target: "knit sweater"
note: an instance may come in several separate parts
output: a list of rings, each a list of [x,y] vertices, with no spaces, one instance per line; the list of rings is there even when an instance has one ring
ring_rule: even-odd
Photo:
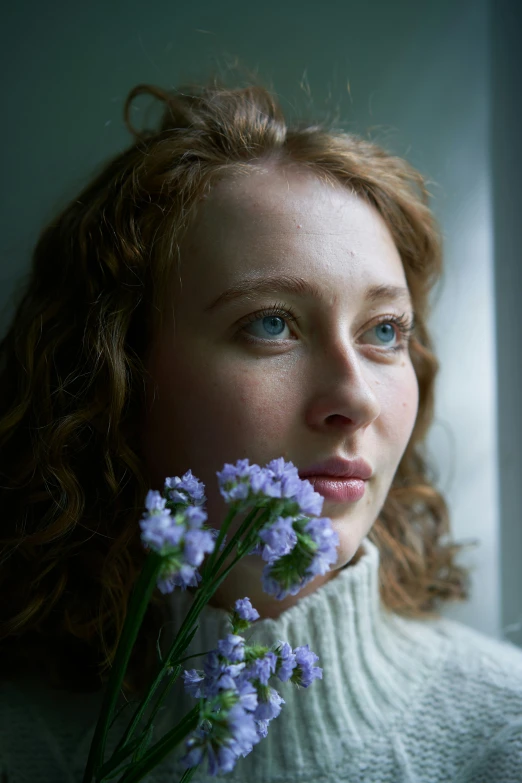
[[[355,565],[342,569],[337,577],[301,599],[275,619],[263,619],[254,624],[244,635],[267,645],[281,639],[295,646],[307,644],[318,656],[324,674],[306,689],[278,681],[273,683],[285,701],[281,713],[269,724],[268,735],[223,778],[238,783],[417,783],[506,783],[522,781],[522,651],[511,643],[490,638],[462,624],[444,618],[419,621],[404,618],[384,608],[379,592],[379,551],[367,537],[362,542],[364,554]],[[71,695],[47,690],[45,684],[23,683],[2,685],[0,749],[4,783],[81,783],[101,695]],[[199,627],[186,655],[210,650],[230,631],[226,611],[207,606],[200,615]],[[196,703],[179,681],[158,717],[155,736],[159,737]],[[181,774],[176,751],[144,779],[150,783],[177,783]],[[178,591],[169,596],[173,622],[166,639],[177,631],[194,597]],[[129,718],[124,713],[109,736],[109,752]],[[208,775],[205,761],[191,780],[195,783],[208,783],[217,779]],[[188,668],[201,668],[202,658],[193,658],[185,664]]]

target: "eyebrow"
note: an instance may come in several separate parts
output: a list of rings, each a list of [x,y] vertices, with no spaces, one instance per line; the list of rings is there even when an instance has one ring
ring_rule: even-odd
[[[263,278],[244,279],[220,294],[215,300],[205,307],[204,312],[214,311],[232,301],[241,299],[252,300],[263,294],[271,294],[275,295],[282,292],[321,299],[323,294],[320,288],[313,282],[297,276],[280,275]],[[401,286],[389,284],[377,284],[371,286],[366,290],[365,301],[373,303],[385,300],[400,300],[412,306],[410,294],[408,288]]]

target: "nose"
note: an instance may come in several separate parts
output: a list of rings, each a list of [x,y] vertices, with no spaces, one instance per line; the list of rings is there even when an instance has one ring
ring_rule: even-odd
[[[313,428],[341,428],[355,430],[369,426],[380,414],[381,406],[366,369],[352,346],[344,344],[329,346],[328,352],[323,354],[315,375],[317,380],[313,385],[313,395],[307,410],[307,424]]]

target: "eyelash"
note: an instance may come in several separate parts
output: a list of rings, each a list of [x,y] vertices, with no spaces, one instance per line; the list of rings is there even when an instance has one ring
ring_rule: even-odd
[[[385,350],[388,352],[396,352],[405,350],[408,345],[409,339],[415,327],[415,317],[404,313],[401,316],[391,315],[384,316],[370,328],[374,328],[383,323],[393,323],[397,328],[396,330],[402,339],[399,345]],[[300,319],[292,310],[290,307],[281,303],[277,303],[266,309],[253,313],[240,323],[240,328],[244,328],[251,323],[267,317],[276,316],[293,323],[297,323]],[[248,335],[244,335],[247,340],[253,342],[274,342],[270,340],[265,340]]]

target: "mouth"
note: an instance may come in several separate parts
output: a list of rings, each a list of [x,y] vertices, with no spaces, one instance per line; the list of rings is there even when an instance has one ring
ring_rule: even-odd
[[[314,490],[320,494],[328,501],[340,503],[344,503],[349,502],[353,503],[361,500],[365,493],[367,481],[360,478],[354,477],[349,478],[326,476],[307,476],[306,480],[312,484]]]

